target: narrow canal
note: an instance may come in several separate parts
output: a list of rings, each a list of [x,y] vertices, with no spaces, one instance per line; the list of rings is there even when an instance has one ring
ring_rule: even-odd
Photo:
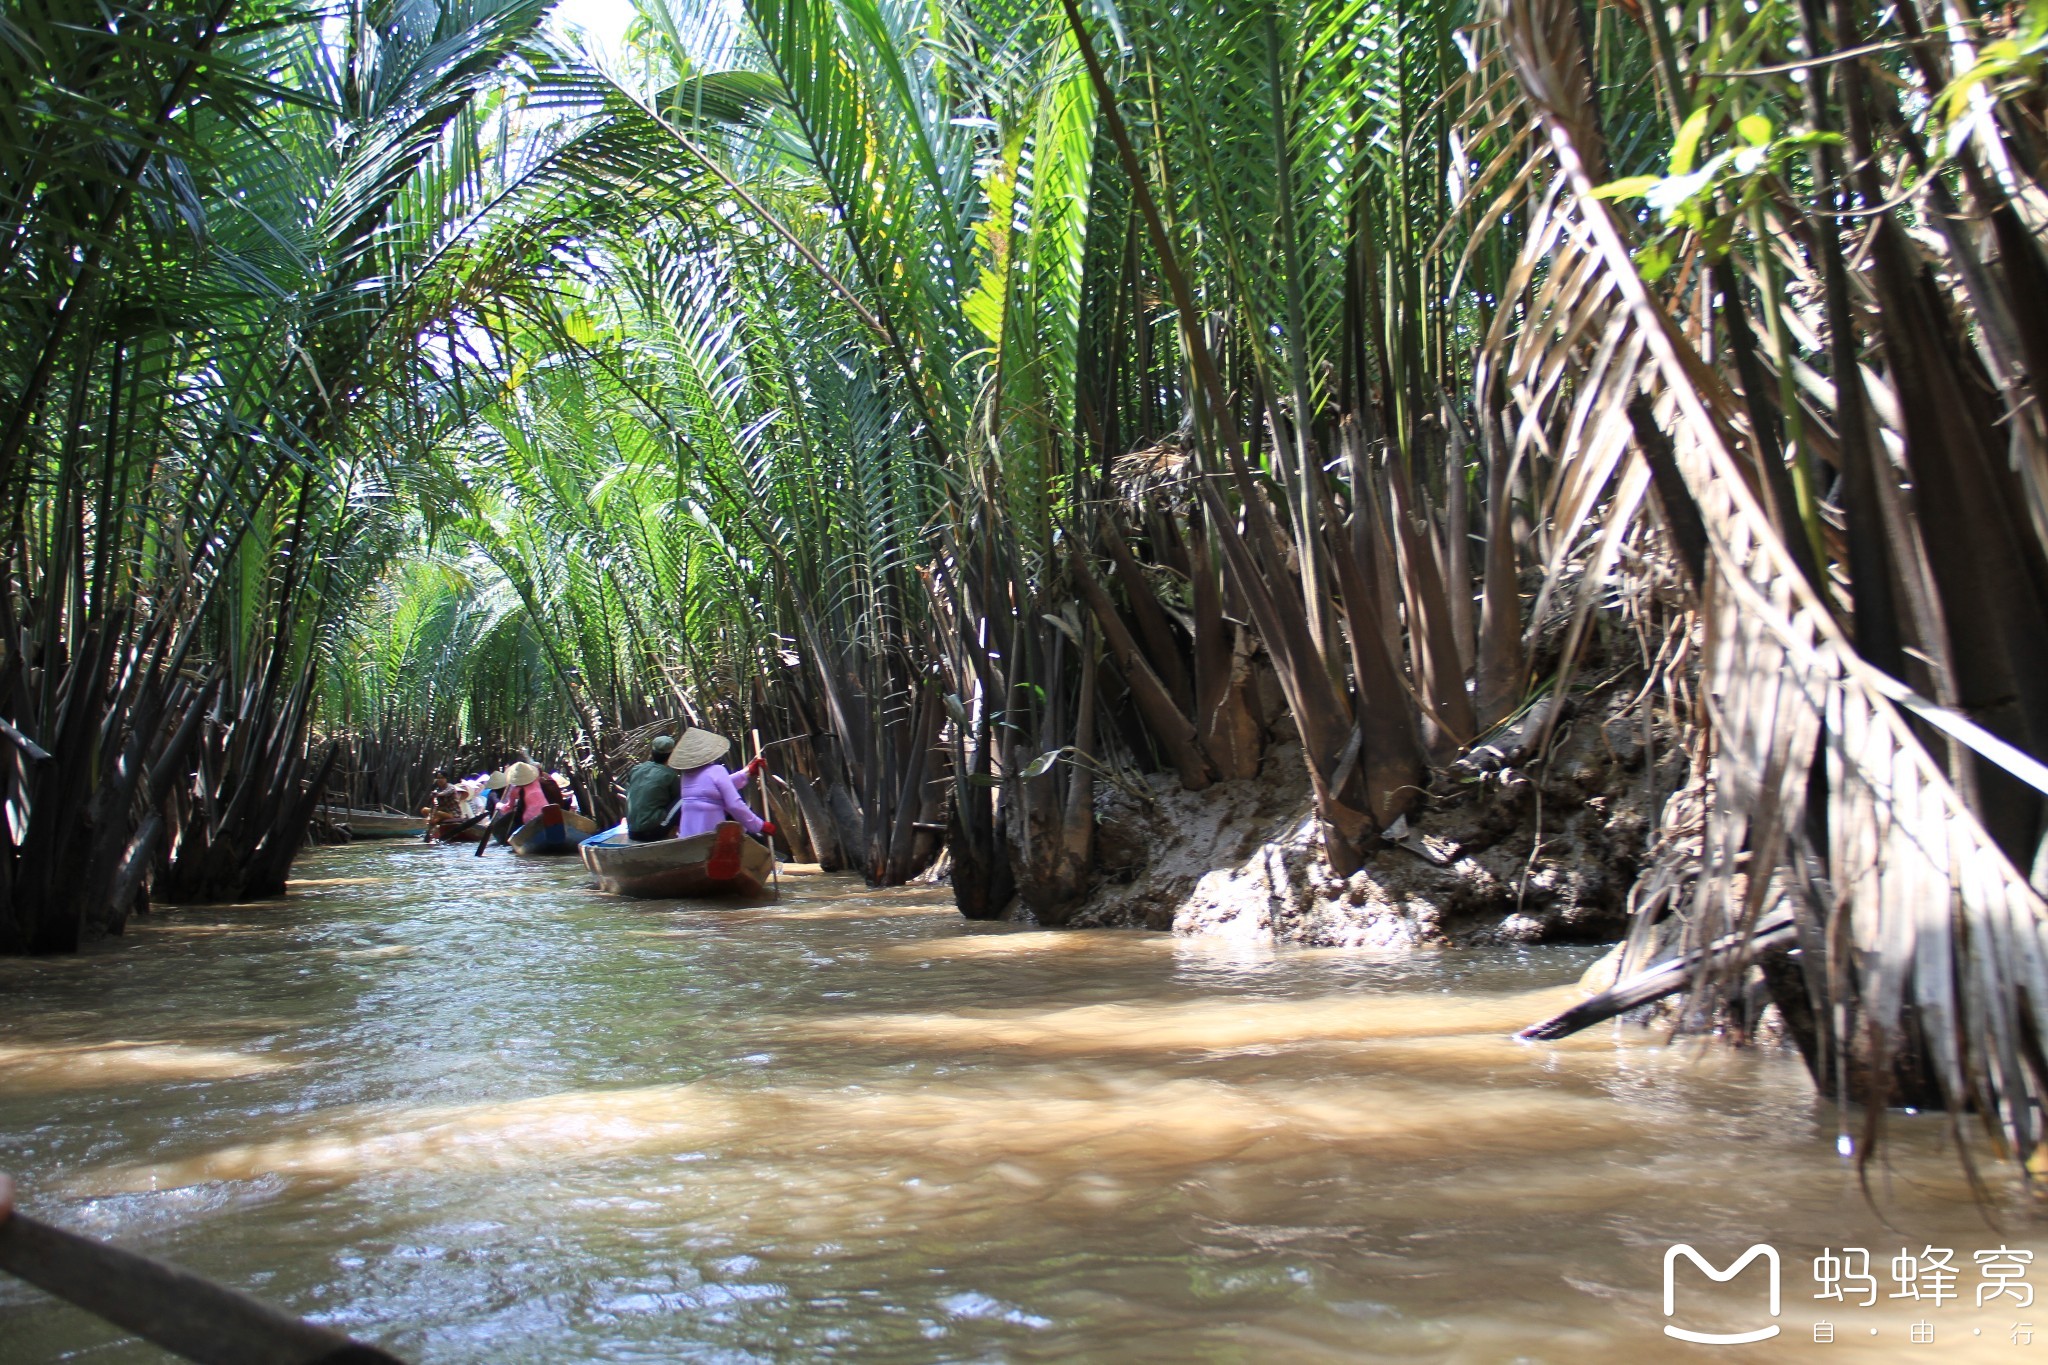
[[[1897,1119],[1872,1211],[1793,1059],[1664,1045],[1652,1034],[1608,1028],[1554,1047],[1516,1045],[1511,1030],[1561,1005],[1591,949],[1386,958],[1346,951],[1264,953],[1152,935],[1042,932],[961,921],[943,890],[870,892],[850,881],[793,882],[775,909],[681,911],[596,896],[577,865],[395,843],[311,852],[285,901],[166,912],[75,959],[0,962],[0,1167],[18,1176],[27,1212],[167,1258],[423,1361],[774,1360],[1629,1361],[1726,1355],[1663,1338],[1662,1257],[1679,1240],[1723,1263],[1756,1241],[1783,1253],[1783,1336],[1747,1359],[1913,1359],[1912,1323],[1939,1331],[1938,1359],[2027,1359],[2015,1297],[1976,1306],[1976,1250],[2045,1247],[2002,1185],[1992,1216],[1973,1205],[1936,1119]],[[126,1362],[163,1357],[11,1281],[0,1286],[0,1360]],[[1892,1301],[1891,1256],[1905,1246],[1954,1249],[1960,1299]],[[1850,1244],[1872,1250],[1879,1303],[1815,1301],[1814,1256]],[[1811,1344],[1819,1319],[1838,1333],[1832,1348]]]

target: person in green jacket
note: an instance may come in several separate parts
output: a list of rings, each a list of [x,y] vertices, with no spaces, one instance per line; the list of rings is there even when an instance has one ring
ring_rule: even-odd
[[[676,743],[672,736],[662,735],[651,741],[649,761],[639,764],[629,773],[626,786],[626,823],[629,840],[649,841],[673,837],[675,822],[675,808],[680,792],[680,773],[668,766],[667,761]]]

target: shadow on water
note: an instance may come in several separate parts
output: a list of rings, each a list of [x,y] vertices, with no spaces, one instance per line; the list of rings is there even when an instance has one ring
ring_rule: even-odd
[[[1513,1044],[1510,1030],[1553,1009],[1592,951],[1528,950],[1391,958],[1341,951],[1280,953],[1134,933],[1057,933],[961,922],[943,891],[872,892],[842,879],[792,881],[775,909],[681,909],[592,895],[575,865],[391,844],[314,852],[284,901],[170,911],[72,961],[0,962],[0,1164],[20,1174],[29,1210],[183,1263],[408,1354],[436,1361],[855,1359],[1621,1361],[1696,1350],[1661,1336],[1663,1249],[1687,1240],[1720,1260],[1759,1240],[1784,1254],[1788,1354],[1817,1319],[1807,1267],[1824,1246],[1952,1246],[2035,1245],[2020,1214],[1994,1233],[1969,1201],[1935,1122],[1901,1119],[1880,1185],[1888,1228],[1863,1201],[1795,1062],[1604,1030],[1548,1048]],[[0,1358],[142,1361],[158,1356],[18,1286],[0,1287]],[[1892,1359],[1915,1314],[1890,1303],[1835,1311],[1843,1359]],[[2010,1355],[2006,1322],[1964,1301],[1940,1316],[1945,1360]]]

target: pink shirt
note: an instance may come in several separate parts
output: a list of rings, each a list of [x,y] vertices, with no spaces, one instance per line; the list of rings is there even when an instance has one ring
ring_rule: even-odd
[[[738,789],[747,784],[750,774],[744,769],[737,775],[731,773],[719,762],[681,772],[680,776],[681,798],[677,831],[679,838],[706,833],[725,820],[738,821],[749,834],[758,834],[764,822],[741,799]]]
[[[533,820],[549,803],[539,781],[506,788],[500,800],[513,803],[519,811],[522,823]]]

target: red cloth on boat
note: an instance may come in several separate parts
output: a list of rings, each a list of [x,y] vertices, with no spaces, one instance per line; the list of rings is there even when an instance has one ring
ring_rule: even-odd
[[[736,776],[718,762],[681,772],[680,812],[677,828],[678,838],[707,833],[726,820],[738,821],[749,834],[758,834],[764,822],[745,803],[738,793],[750,776],[744,770]]]

